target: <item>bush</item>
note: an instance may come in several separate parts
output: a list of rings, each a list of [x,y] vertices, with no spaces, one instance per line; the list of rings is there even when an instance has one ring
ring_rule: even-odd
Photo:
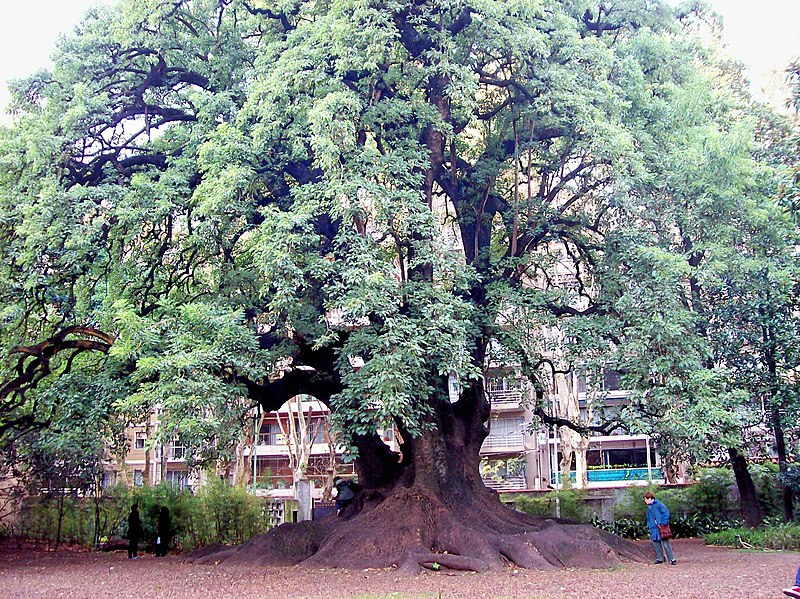
[[[53,544],[60,543],[76,543],[86,547],[91,547],[97,542],[102,544],[110,535],[124,536],[127,532],[126,515],[132,501],[132,495],[127,488],[122,486],[106,489],[100,498],[80,498],[70,495],[63,498],[63,515],[60,538],[55,538],[58,531],[58,516],[60,495],[56,494],[46,494],[27,498],[21,503],[17,521],[16,531],[20,536]]]
[[[783,523],[754,529],[739,527],[706,534],[704,538],[707,544],[741,548],[750,548],[784,550],[800,550],[800,526],[796,523]]]
[[[658,487],[654,485],[644,487],[639,486],[627,488],[622,498],[615,504],[613,512],[615,521],[623,519],[627,519],[635,521],[645,522],[646,506],[643,500],[643,496],[645,492],[650,491],[660,497],[660,493]]]
[[[614,522],[608,522],[597,519],[592,524],[626,538],[638,539],[649,538],[646,522],[646,506],[642,497],[646,491],[651,491],[667,506],[671,514],[670,523],[674,536],[681,538],[699,537],[704,534],[740,524],[739,520],[731,520],[723,506],[727,506],[727,481],[729,472],[716,472],[723,469],[707,469],[711,471],[701,476],[700,482],[689,487],[671,488],[658,487],[654,485],[647,487],[632,487],[626,490],[625,494],[614,508]]]
[[[169,485],[163,484],[151,488],[138,487],[135,494],[140,506],[145,534],[144,539],[148,545],[153,543],[158,513],[162,506],[167,507],[170,513],[175,546],[187,550],[214,543],[239,544],[269,528],[261,500],[247,493],[244,488],[231,486],[219,478],[211,477],[208,483],[199,490],[195,496],[188,489],[178,490]]]
[[[735,483],[731,469],[725,468],[705,468],[700,471],[698,483],[687,487],[687,497],[689,505],[681,511],[685,513],[696,513],[721,518],[725,516],[730,510],[728,488]]]
[[[232,544],[239,544],[257,534],[266,530],[265,521],[265,513],[259,499],[249,494],[241,487],[233,487],[219,479],[213,479],[203,487],[197,497],[199,503],[198,510],[204,516],[203,520],[207,527],[201,544],[213,543]]]
[[[770,462],[765,462],[761,464],[753,464],[748,468],[755,484],[759,501],[767,517],[779,516],[783,514],[782,505],[782,494],[779,482],[779,469],[777,465]]]
[[[616,519],[612,522],[601,519],[595,516],[590,523],[597,527],[622,537],[630,539],[645,539],[649,538],[649,532],[646,526],[645,520],[639,520],[631,518],[623,517]]]
[[[589,512],[585,500],[587,492],[580,490],[562,490],[560,491],[552,491],[538,497],[531,497],[523,495],[519,496],[516,501],[517,509],[532,516],[557,518],[557,511],[560,512],[560,518],[565,520],[584,523],[589,522]]]
[[[64,497],[64,514],[59,542],[73,542],[88,547],[93,546],[95,538],[101,544],[112,536],[127,538],[127,517],[132,503],[138,503],[143,528],[142,545],[145,550],[152,548],[156,535],[156,523],[161,506],[169,508],[174,545],[178,549],[190,550],[211,543],[238,544],[269,529],[268,514],[260,500],[239,487],[232,487],[218,478],[213,478],[195,496],[187,489],[181,490],[167,484],[161,484],[154,487],[137,487],[133,489],[123,486],[105,489],[99,498]],[[58,518],[58,495],[43,495],[23,501],[19,514],[17,530],[21,536],[54,544]]]
[[[195,498],[189,489],[180,489],[166,483],[162,483],[153,487],[135,487],[132,500],[138,503],[143,529],[142,541],[144,546],[150,548],[154,546],[156,535],[156,527],[159,513],[162,507],[166,507],[169,511],[174,545],[178,548],[194,547],[195,543],[191,536],[189,523],[198,518],[196,513],[198,506]]]

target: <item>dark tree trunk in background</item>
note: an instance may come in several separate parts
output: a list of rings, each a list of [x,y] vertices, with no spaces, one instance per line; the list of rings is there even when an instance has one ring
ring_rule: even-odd
[[[776,444],[776,451],[779,462],[780,474],[786,474],[788,467],[786,446],[780,412],[777,406],[774,403],[771,412],[771,422]],[[794,518],[794,493],[792,489],[781,482],[783,509],[783,513],[785,522],[791,522]]]
[[[763,521],[764,515],[757,494],[756,488],[749,471],[747,461],[744,456],[736,448],[729,448],[729,454],[740,497],[741,512],[747,527],[754,528],[760,525]]]

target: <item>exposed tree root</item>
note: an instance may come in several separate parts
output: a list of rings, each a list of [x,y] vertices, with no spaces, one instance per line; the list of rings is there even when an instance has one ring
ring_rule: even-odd
[[[412,574],[424,570],[466,570],[478,572],[501,569],[510,563],[522,568],[549,569],[559,567],[609,568],[618,566],[622,561],[646,561],[648,555],[635,544],[590,526],[563,524],[550,519],[536,519],[502,506],[494,496],[474,497],[475,501],[459,510],[447,507],[430,493],[413,488],[398,491],[384,501],[357,504],[360,513],[295,524],[285,524],[238,547],[199,550],[186,557],[194,562],[257,565],[302,564],[315,567],[370,568],[396,567],[402,572]]]

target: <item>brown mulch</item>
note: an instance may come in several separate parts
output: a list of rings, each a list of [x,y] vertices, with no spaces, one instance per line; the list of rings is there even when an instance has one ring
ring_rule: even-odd
[[[575,569],[544,571],[509,569],[487,574],[435,572],[412,577],[402,576],[392,569],[366,570],[311,569],[299,566],[255,568],[216,566],[183,563],[178,555],[160,559],[146,555],[137,560],[128,560],[123,552],[105,554],[67,550],[51,552],[7,542],[0,546],[0,597],[39,598],[130,598],[143,599],[156,598],[339,599],[343,598],[376,599],[534,599],[577,597],[606,598],[769,598],[782,597],[781,588],[791,584],[800,561],[800,553],[747,551],[707,546],[697,539],[673,540],[678,566],[629,563],[612,570]]]

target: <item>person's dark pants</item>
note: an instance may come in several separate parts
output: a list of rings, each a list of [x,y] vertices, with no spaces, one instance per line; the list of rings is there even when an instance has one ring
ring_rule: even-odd
[[[135,538],[129,539],[128,552],[128,558],[130,559],[138,556],[138,547],[139,539]]]
[[[163,542],[161,543],[157,543],[155,549],[155,556],[158,557],[165,557],[167,553],[167,544]]]
[[[335,507],[337,515],[346,507],[352,502],[352,499],[349,499],[345,500],[336,500],[335,505]]]
[[[675,560],[674,556],[669,539],[661,539],[663,540],[652,541],[656,552],[658,562],[664,562],[664,553],[666,553],[667,560],[671,562]],[[663,545],[663,551],[661,550]]]

